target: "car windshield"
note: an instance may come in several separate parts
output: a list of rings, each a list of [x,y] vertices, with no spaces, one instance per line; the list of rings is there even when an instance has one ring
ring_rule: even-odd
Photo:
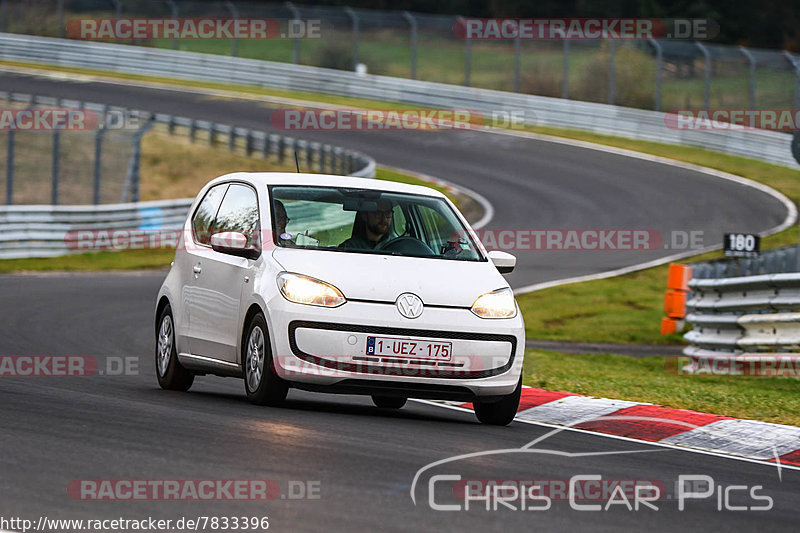
[[[364,189],[314,186],[271,186],[270,191],[275,244],[281,247],[334,250],[349,252],[408,256],[470,261],[481,261],[485,260],[467,229],[449,204],[441,198],[421,195]]]

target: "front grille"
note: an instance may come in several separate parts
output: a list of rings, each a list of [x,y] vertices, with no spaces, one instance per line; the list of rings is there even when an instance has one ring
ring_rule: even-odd
[[[397,328],[352,324],[346,324],[304,321],[291,321],[288,328],[290,347],[294,355],[303,360],[324,367],[349,372],[384,375],[401,375],[411,377],[429,377],[455,379],[472,379],[489,377],[501,374],[509,370],[513,364],[517,342],[513,335],[503,335],[468,332]],[[434,369],[429,361],[411,363],[421,367],[416,369],[407,364],[400,366],[376,366],[367,364],[374,359],[352,357],[355,362],[337,362],[303,352],[299,347],[296,340],[296,332],[299,328],[362,333],[378,335],[384,334],[404,336],[483,341],[496,341],[509,343],[511,348],[508,360],[504,365],[495,368],[476,371],[458,370],[459,363],[444,364],[440,362]],[[403,360],[382,359],[382,362],[393,363],[403,363]]]

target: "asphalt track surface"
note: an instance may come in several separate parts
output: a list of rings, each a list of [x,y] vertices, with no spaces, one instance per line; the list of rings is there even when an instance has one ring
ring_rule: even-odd
[[[517,448],[547,433],[550,428],[516,422],[505,428],[480,426],[472,415],[414,402],[395,412],[376,409],[367,398],[310,394],[292,390],[284,408],[258,408],[247,403],[240,379],[199,377],[189,394],[160,391],[154,377],[153,305],[164,273],[1,276],[0,355],[78,355],[94,357],[105,374],[82,378],[1,378],[0,516],[5,517],[92,518],[269,517],[270,530],[516,530],[536,528],[559,530],[768,530],[796,529],[800,472],[769,466],[570,431],[561,432],[536,446],[541,453],[514,453],[466,459],[424,471],[411,499],[411,483],[418,470],[435,461],[465,453]],[[758,231],[778,224],[786,216],[782,205],[765,194],[684,170],[561,145],[470,132],[429,134],[316,134],[315,138],[365,151],[380,162],[442,177],[480,192],[496,206],[493,228],[640,228],[705,231],[708,241],[726,231]],[[554,501],[547,511],[487,510],[480,501],[467,511],[437,511],[430,508],[428,484],[434,474],[459,475],[464,479],[568,480],[575,475],[600,475],[607,480],[651,480],[665,489],[657,511],[642,506],[637,512],[618,504],[607,511],[576,511],[566,501]],[[25,77],[1,76],[0,89],[84,99],[268,129],[268,111],[249,103],[95,84],[58,83]],[[269,502],[219,501],[83,501],[69,497],[67,486],[80,479],[268,479],[278,481],[283,496]],[[560,278],[641,262],[673,251],[565,253],[549,252],[522,254],[514,285]],[[708,475],[715,481],[711,498],[688,501],[680,512],[674,485],[680,475]],[[732,493],[729,505],[761,506],[749,491],[772,498],[771,511],[723,511],[716,495],[732,485],[749,487]],[[319,499],[291,499],[288,487],[293,482],[318,482]],[[437,483],[434,501],[456,505],[451,482]],[[128,358],[137,366],[125,375],[108,375],[118,358]],[[566,456],[563,453],[636,452],[588,456]]]

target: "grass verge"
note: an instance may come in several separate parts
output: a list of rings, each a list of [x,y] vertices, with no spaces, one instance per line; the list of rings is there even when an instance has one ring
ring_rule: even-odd
[[[800,425],[800,380],[789,378],[767,378],[735,376],[676,376],[665,370],[665,360],[659,357],[639,358],[608,354],[580,355],[528,350],[525,357],[524,382],[529,386],[588,395],[659,404],[666,407],[688,409],[742,418],[755,419],[769,422]]]

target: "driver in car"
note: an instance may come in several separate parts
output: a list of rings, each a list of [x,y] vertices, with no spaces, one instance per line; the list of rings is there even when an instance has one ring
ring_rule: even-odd
[[[339,244],[339,248],[350,249],[373,249],[381,242],[390,239],[393,219],[393,207],[391,202],[387,200],[380,200],[377,205],[377,210],[373,211],[359,211],[356,216],[352,237]]]

